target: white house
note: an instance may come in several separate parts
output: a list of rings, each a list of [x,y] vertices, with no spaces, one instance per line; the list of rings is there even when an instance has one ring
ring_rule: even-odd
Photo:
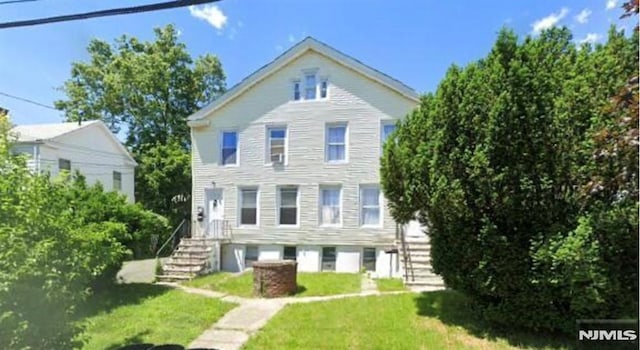
[[[188,118],[192,136],[193,214],[192,236],[219,239],[217,245],[221,256],[217,263],[222,270],[238,271],[250,266],[253,261],[269,259],[297,259],[299,271],[358,272],[367,269],[377,276],[397,276],[402,274],[403,248],[396,225],[387,209],[380,185],[379,164],[383,143],[395,127],[395,123],[419,104],[419,95],[406,85],[310,37],[305,39],[239,83],[213,103]],[[426,239],[419,226],[413,232],[417,240]]]
[[[13,148],[13,152],[28,155],[28,165],[34,172],[49,172],[53,178],[63,171],[72,171],[79,170],[86,178],[88,184],[101,183],[107,191],[118,191],[126,195],[130,202],[134,202],[134,172],[137,164],[131,155],[102,121],[87,121],[80,124],[76,122],[48,124],[22,125],[12,128],[11,133],[17,137],[17,141]]]

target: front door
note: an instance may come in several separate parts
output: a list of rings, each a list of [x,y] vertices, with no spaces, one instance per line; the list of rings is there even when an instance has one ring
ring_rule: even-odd
[[[223,191],[222,189],[206,189],[206,208],[207,236],[216,237],[222,235],[223,225],[224,206]]]

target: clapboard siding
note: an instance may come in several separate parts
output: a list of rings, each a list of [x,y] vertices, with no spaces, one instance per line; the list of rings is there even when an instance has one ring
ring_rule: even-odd
[[[216,187],[224,189],[224,215],[233,225],[234,242],[246,243],[375,245],[389,244],[395,236],[395,224],[386,208],[383,213],[384,225],[380,228],[364,228],[359,226],[359,185],[379,183],[379,167],[381,122],[403,118],[418,103],[314,51],[309,51],[252,87],[246,92],[208,116],[209,126],[192,128],[193,152],[193,213],[198,206],[204,206],[204,189],[212,187],[211,182],[215,181]],[[342,186],[343,227],[319,227],[319,185],[338,184]],[[326,100],[304,101],[292,101],[292,79],[302,78],[302,70],[318,69],[318,77],[327,77],[329,82],[329,96]],[[277,227],[276,190],[279,185],[299,185],[300,214],[299,227]],[[348,162],[344,164],[325,164],[325,128],[327,123],[347,123]],[[237,228],[238,187],[259,187],[259,228]],[[287,162],[285,166],[266,165],[266,130],[267,126],[286,126],[288,130]],[[222,130],[237,130],[239,137],[239,166],[220,166],[220,138]]]

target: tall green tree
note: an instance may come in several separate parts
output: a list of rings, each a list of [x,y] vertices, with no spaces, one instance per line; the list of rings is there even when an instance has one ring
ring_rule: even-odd
[[[141,164],[136,173],[136,197],[148,208],[175,220],[184,213],[178,213],[189,206],[184,204],[180,207],[179,199],[186,199],[190,194],[190,137],[186,117],[198,110],[225,91],[225,76],[220,62],[217,57],[209,54],[193,59],[184,44],[178,41],[179,34],[173,25],[154,29],[155,41],[144,41],[124,35],[113,44],[97,39],[91,41],[87,49],[90,56],[89,61],[73,63],[70,77],[62,88],[67,98],[56,102],[56,107],[63,110],[68,121],[100,119],[106,123],[113,132],[124,136],[126,145],[133,153],[137,161]],[[180,154],[174,160],[156,156],[169,153],[173,155]],[[176,179],[174,175],[187,176],[186,179]],[[172,173],[163,173],[164,169],[171,169]]]
[[[429,230],[432,247],[432,263],[447,285],[468,295],[487,319],[509,325],[573,331],[576,319],[634,317],[638,301],[638,248],[637,137],[628,139],[633,146],[622,153],[614,151],[612,137],[598,137],[602,129],[615,130],[621,111],[611,111],[611,98],[638,69],[638,32],[630,38],[612,28],[605,45],[575,45],[568,29],[555,28],[521,41],[510,30],[501,31],[490,53],[484,58],[465,67],[451,67],[435,94],[424,97],[420,106],[397,128],[396,141],[385,144],[381,170],[384,191],[396,220],[405,221],[416,213]]]

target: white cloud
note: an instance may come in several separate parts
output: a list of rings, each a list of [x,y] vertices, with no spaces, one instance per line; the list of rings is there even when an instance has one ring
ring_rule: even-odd
[[[244,23],[242,21],[238,21],[237,24],[238,27],[241,28],[243,27]]]
[[[283,46],[280,45],[276,45],[275,48],[276,51],[281,51],[283,50]]]
[[[579,44],[588,43],[592,44],[600,40],[602,36],[596,33],[588,33],[585,38],[579,41],[581,43]]]
[[[575,16],[575,19],[578,23],[583,24],[587,23],[592,12],[592,11],[587,8],[584,8],[579,14]]]
[[[606,5],[606,9],[609,10],[613,9],[615,8],[617,4],[617,0],[607,0]]]
[[[532,32],[535,34],[539,33],[543,30],[548,29],[554,26],[568,14],[569,8],[564,7],[557,13],[553,13],[541,19],[536,21],[531,25],[533,29]]]
[[[204,20],[214,27],[219,30],[225,26],[227,22],[227,17],[217,6],[213,5],[205,5],[203,6],[189,6],[189,11],[192,16],[196,18]]]
[[[288,42],[293,43],[295,42],[295,37],[291,34],[289,34],[288,37]]]

